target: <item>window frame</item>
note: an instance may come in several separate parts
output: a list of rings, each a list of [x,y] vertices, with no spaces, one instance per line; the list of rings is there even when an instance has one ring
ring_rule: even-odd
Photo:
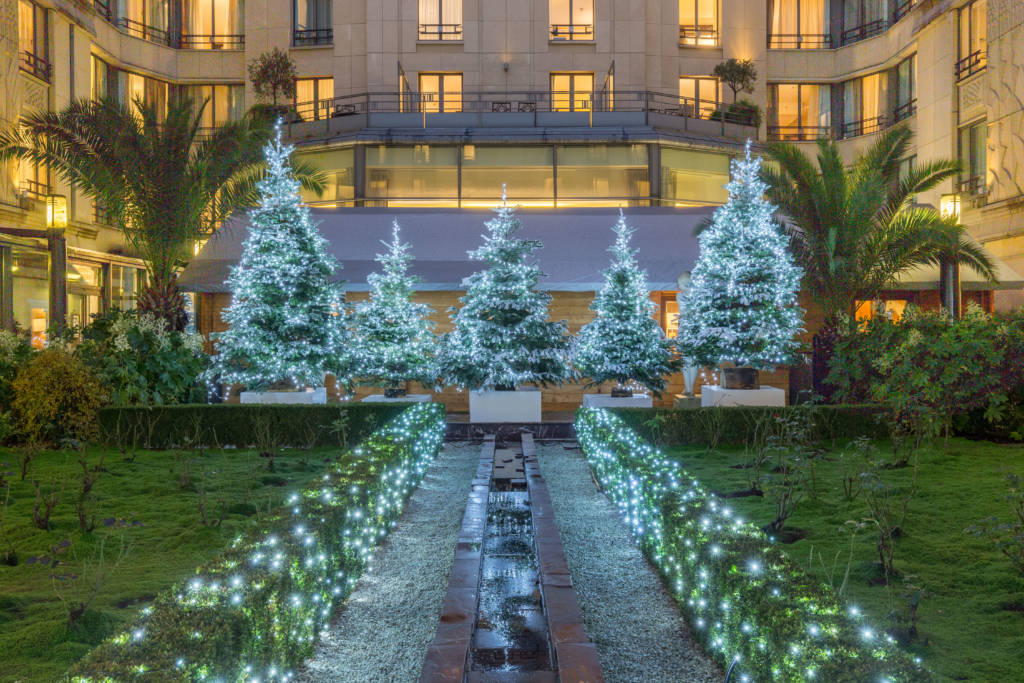
[[[458,0],[458,17],[452,17],[446,16],[445,9],[445,0],[418,0],[418,40],[425,42],[457,42],[463,40],[463,16],[464,8],[462,0]],[[437,5],[437,17],[440,21],[435,24],[423,23],[424,5]]]
[[[802,33],[790,34],[774,33],[773,10],[775,3],[782,0],[770,0],[766,3],[767,13],[767,49],[831,49],[833,45],[833,38],[830,32],[818,34],[806,34]],[[798,31],[802,23],[801,19],[802,9],[808,0],[793,0],[796,5],[796,24]],[[823,9],[823,15],[826,19],[830,10],[829,0],[821,0]]]
[[[315,7],[320,8],[326,7],[326,26],[322,25],[325,20],[318,9],[316,13],[316,27],[307,27],[300,29],[298,9],[299,0],[291,0],[292,12],[292,47],[333,46],[333,3],[329,0],[315,0]]]
[[[299,77],[295,79],[295,94],[292,101],[293,107],[297,115],[300,114],[299,107],[310,103],[310,101],[298,102],[299,83],[305,81],[312,81],[314,98],[311,102],[313,106],[313,118],[308,120],[316,121],[328,119],[333,115],[333,104],[335,99],[334,88],[334,76],[309,76],[307,77]],[[321,83],[331,81],[331,96],[326,98],[320,96]],[[304,123],[308,119],[303,118]]]
[[[595,40],[595,23],[585,24],[577,24],[574,20],[574,7],[573,2],[579,0],[548,0],[549,16],[549,42],[591,42]],[[555,24],[550,20],[553,3],[568,3],[569,24]],[[596,22],[596,10],[594,0],[584,0],[590,3],[591,22]],[[564,27],[569,30],[563,32]]]
[[[982,195],[986,193],[987,159],[987,122],[984,118],[959,127],[957,134],[958,153],[957,158],[961,162],[963,170],[960,175],[958,186],[961,193],[971,195]],[[980,162],[976,167],[975,160]],[[974,154],[977,149],[980,153]]]
[[[679,96],[682,115],[694,118],[709,119],[711,114],[718,110],[722,103],[721,92],[721,83],[719,79],[713,76],[703,75],[680,75],[679,80]],[[684,80],[690,80],[694,82],[694,103],[688,104],[685,100],[690,98],[682,96],[682,85]],[[714,83],[714,99],[705,98],[702,94],[701,82],[710,82]],[[715,105],[709,108],[703,105],[706,102],[711,102]]]
[[[215,49],[242,50],[245,46],[244,15],[244,2],[237,0],[213,0],[210,4],[210,25],[212,32],[208,34],[202,34],[190,33],[187,26],[186,17],[191,15],[186,11],[186,6],[195,6],[199,4],[198,0],[181,0],[181,32],[178,43],[180,49],[208,50]],[[217,5],[218,1],[224,2],[235,7],[235,15],[239,16],[242,29],[240,33],[229,33],[221,31],[221,27],[217,26]]]
[[[703,28],[699,25],[700,5],[701,0],[679,0],[678,6],[679,10],[679,26],[680,30],[679,43],[681,47],[717,47],[721,44],[719,30],[721,9],[719,0],[713,0],[714,13],[713,28],[709,29]],[[683,22],[682,8],[684,4],[693,6],[693,22],[692,26]],[[711,42],[701,42],[709,40]]]
[[[551,71],[549,75],[549,90],[551,101],[550,111],[555,112],[588,113],[593,111],[595,100],[595,73],[586,71]],[[589,95],[590,99],[589,106],[582,108],[577,108],[576,85],[576,79],[580,76],[589,76],[591,84]],[[569,109],[555,107],[555,93],[569,93]],[[554,79],[560,76],[568,76],[570,84],[569,90],[554,90]]]
[[[917,56],[916,51],[899,62],[893,70],[894,76],[893,98],[894,103],[893,114],[894,123],[902,121],[916,114],[917,104]],[[901,70],[906,66],[908,77],[908,93],[904,93],[901,84]]]
[[[461,113],[464,108],[464,76],[463,72],[447,71],[424,71],[417,74],[418,96],[419,111],[426,113]],[[445,85],[445,81],[457,77],[459,82],[459,94],[458,107],[449,109],[445,104],[449,101],[445,94],[454,94],[456,90],[449,90]],[[424,77],[435,77],[439,80],[437,92],[426,93],[423,88]],[[430,108],[426,105],[435,103],[438,105],[436,109]],[[434,96],[435,100],[425,99],[427,94]]]
[[[822,137],[831,138],[833,129],[831,106],[828,111],[828,125],[809,125],[800,120],[795,133],[786,133],[782,131],[794,128],[793,126],[781,126],[778,122],[778,87],[783,86],[797,86],[797,111],[802,113],[805,88],[815,88],[818,104],[822,103],[820,88],[826,87],[830,88],[830,96],[829,101],[831,105],[831,84],[822,83],[788,82],[768,83],[768,140],[811,141]],[[819,106],[818,118],[823,115]]]
[[[958,82],[966,79],[984,70],[987,64],[987,5],[986,0],[973,0],[957,9],[957,51],[958,59],[955,66],[955,75]],[[975,12],[979,8],[984,8],[985,18],[980,22],[981,31],[977,37],[974,30]],[[965,55],[965,35],[967,51]],[[975,37],[979,39],[975,45]]]
[[[46,9],[32,0],[18,0],[18,61],[20,70],[27,73],[44,82],[49,83],[52,76],[52,66],[49,59],[49,28],[48,13]],[[27,7],[31,16],[31,45],[27,45],[22,42],[21,11],[22,6]]]

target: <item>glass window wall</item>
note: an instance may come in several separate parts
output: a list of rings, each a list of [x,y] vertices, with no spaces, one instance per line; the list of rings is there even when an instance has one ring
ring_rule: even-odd
[[[17,332],[29,338],[34,348],[45,348],[49,323],[49,255],[45,252],[15,245],[12,250],[13,320]]]
[[[432,205],[451,206],[458,203],[458,148],[454,146],[420,145],[410,146],[395,146],[373,145],[366,148],[366,198],[372,202],[388,206],[428,206]]]
[[[647,145],[579,145],[579,146],[557,146],[556,159],[558,172],[557,191],[557,206],[591,205],[597,200],[619,199],[626,201],[636,198],[649,198],[650,192]]]
[[[118,265],[112,265],[110,269],[111,285],[111,307],[122,311],[133,310],[137,307],[138,296],[146,284],[147,278],[145,271],[134,267]]]
[[[671,206],[694,206],[723,203],[729,198],[724,186],[729,180],[729,156],[722,154],[716,154],[663,146],[661,150],[661,196],[664,203]]]
[[[475,205],[492,206],[501,199],[503,184],[506,188],[508,199],[525,206],[552,206],[554,201],[554,149],[550,146],[495,146],[465,145],[462,149],[462,207]]]
[[[354,148],[348,147],[341,149],[302,154],[300,158],[323,172],[325,176],[325,191],[320,195],[305,189],[299,190],[303,200],[309,205],[332,206],[350,206],[354,197],[355,183]]]
[[[87,325],[101,312],[102,304],[102,268],[98,264],[74,260],[69,260],[66,274],[68,298],[67,321],[68,326],[75,328]]]

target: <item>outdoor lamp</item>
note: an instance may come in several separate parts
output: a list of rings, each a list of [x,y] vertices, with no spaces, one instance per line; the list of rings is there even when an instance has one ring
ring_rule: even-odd
[[[67,200],[65,196],[61,195],[48,195],[45,197],[46,203],[46,224],[47,228],[56,229],[61,229],[66,228],[68,224],[67,207]]]

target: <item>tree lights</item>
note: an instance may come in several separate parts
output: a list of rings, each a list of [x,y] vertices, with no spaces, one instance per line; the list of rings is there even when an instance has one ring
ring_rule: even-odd
[[[743,520],[694,480],[679,465],[643,440],[610,411],[590,408],[577,412],[576,428],[580,445],[605,492],[620,511],[648,558],[654,563],[697,636],[724,667],[732,668],[732,681],[931,681],[931,675],[895,645],[895,640],[872,629],[855,607],[845,608],[829,587],[805,574],[753,524]]]
[[[635,381],[659,396],[666,384],[664,377],[672,371],[671,345],[653,316],[655,305],[651,299],[645,272],[639,268],[634,250],[629,242],[632,231],[620,210],[619,220],[613,228],[617,240],[610,249],[614,259],[604,274],[604,284],[589,308],[596,313],[596,319],[581,328],[573,349],[573,363],[582,374],[591,378],[593,385],[614,379],[620,386]]]
[[[99,647],[73,669],[70,680],[82,682],[137,679],[141,673],[150,673],[154,680],[286,681],[292,678],[291,667],[309,655],[338,605],[343,603],[368,564],[376,544],[387,535],[444,439],[444,408],[436,403],[415,404],[365,440],[353,455],[333,464],[319,486],[287,495],[285,511],[253,537],[236,540],[217,561],[198,569],[195,576],[156,598],[131,627]]]

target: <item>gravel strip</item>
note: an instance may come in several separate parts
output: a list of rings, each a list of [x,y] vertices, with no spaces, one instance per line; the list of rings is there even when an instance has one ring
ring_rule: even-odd
[[[321,641],[314,656],[297,675],[297,681],[396,682],[417,681],[426,651],[434,636],[446,591],[462,516],[478,464],[479,446],[460,444],[447,445],[428,469],[424,479],[411,498],[397,524],[375,556],[372,570],[361,577],[342,612]]]
[[[724,678],[720,669],[693,639],[673,600],[664,590],[659,578],[633,541],[614,506],[595,487],[587,464],[578,451],[566,451],[560,446],[538,446],[538,457],[543,477],[547,483],[578,602],[583,613],[586,633],[596,646],[606,680],[612,683],[632,681],[655,682],[680,682],[720,681]]]

